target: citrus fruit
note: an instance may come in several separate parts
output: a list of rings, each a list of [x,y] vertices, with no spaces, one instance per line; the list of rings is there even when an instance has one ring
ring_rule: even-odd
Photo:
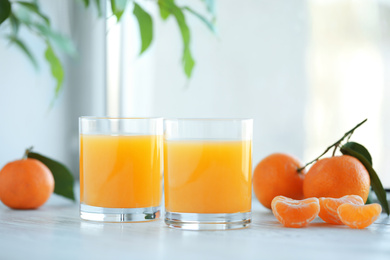
[[[366,203],[370,187],[370,179],[369,174],[366,169],[359,160],[351,156],[344,155],[342,156],[338,156],[322,159],[317,162],[310,168],[305,177],[303,186],[303,190],[305,198],[314,197],[326,197],[339,198],[348,195],[359,195]]]
[[[373,204],[365,205],[343,204],[339,206],[337,210],[339,217],[344,224],[352,228],[362,229],[372,224],[378,217],[383,209],[379,204],[375,203]]]
[[[277,220],[285,226],[290,227],[297,228],[306,226],[309,223],[317,216],[320,211],[319,199],[315,198],[310,198],[302,200],[295,200],[282,196],[278,196],[273,199],[272,204],[272,211]]]
[[[38,208],[46,202],[54,190],[54,179],[49,169],[41,162],[35,159],[27,158],[28,159],[17,160],[6,164],[0,172],[0,200],[8,207],[16,209],[31,209]]]
[[[298,173],[296,170],[302,166],[298,160],[287,154],[276,153],[268,156],[261,161],[259,163],[256,167],[253,174],[253,188],[256,196],[260,203],[267,208],[271,209],[271,203],[274,198],[279,195],[285,196],[294,199],[303,199],[303,184],[304,172]]]
[[[360,196],[356,195],[347,195],[340,198],[333,198],[323,197],[319,198],[320,208],[320,210],[319,217],[326,222],[332,224],[340,225],[343,224],[338,215],[337,210],[340,205],[347,203],[359,205],[364,205],[363,199]]]

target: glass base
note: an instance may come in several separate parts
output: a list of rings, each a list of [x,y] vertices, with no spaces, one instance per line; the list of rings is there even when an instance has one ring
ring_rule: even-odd
[[[236,229],[240,229],[245,228],[249,226],[251,222],[251,212],[242,213],[220,214],[207,214],[191,213],[187,213],[165,212],[165,222],[169,227],[173,228],[189,230],[219,230]]]
[[[110,208],[96,207],[83,204],[80,204],[80,215],[81,219],[92,221],[113,222],[139,222],[152,221],[158,219],[160,216],[160,207],[135,208]]]

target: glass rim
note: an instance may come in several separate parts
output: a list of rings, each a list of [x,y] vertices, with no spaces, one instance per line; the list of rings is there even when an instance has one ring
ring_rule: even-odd
[[[120,117],[102,116],[80,116],[79,118],[80,120],[84,119],[89,120],[152,120],[165,119],[162,117]]]
[[[194,122],[198,121],[202,122],[213,121],[230,122],[239,121],[243,122],[248,121],[253,121],[253,118],[164,118],[164,121],[194,121]]]

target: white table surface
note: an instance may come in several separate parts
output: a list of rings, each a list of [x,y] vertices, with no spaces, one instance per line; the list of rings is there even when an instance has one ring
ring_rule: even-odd
[[[356,230],[343,226],[335,226],[326,224],[318,218],[308,227],[299,229],[285,228],[278,223],[271,212],[260,206],[255,198],[253,202],[253,222],[249,228],[240,230],[218,231],[186,231],[171,229],[166,226],[162,220],[145,223],[102,223],[83,221],[79,219],[78,205],[53,194],[49,201],[38,210],[12,210],[0,204],[0,260],[17,259],[171,259],[299,259],[383,259],[390,260],[390,221],[384,213],[377,222],[364,230]]]

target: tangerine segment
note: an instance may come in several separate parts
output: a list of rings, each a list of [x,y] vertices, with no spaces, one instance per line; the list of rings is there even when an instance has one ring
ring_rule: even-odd
[[[338,215],[337,210],[339,206],[346,203],[358,205],[364,205],[363,199],[360,196],[356,195],[347,195],[340,198],[333,198],[325,197],[319,198],[320,208],[319,217],[326,222],[332,224],[339,225],[343,224]]]
[[[339,217],[344,224],[352,228],[362,229],[372,224],[378,217],[383,209],[379,204],[375,203],[373,204],[365,205],[343,204],[339,206],[337,210]]]
[[[296,228],[303,227],[307,225],[317,216],[320,211],[319,199],[315,198],[310,198],[302,200],[295,200],[282,196],[278,196],[273,199],[271,205],[272,211],[274,215],[280,223],[287,227],[291,227]]]

